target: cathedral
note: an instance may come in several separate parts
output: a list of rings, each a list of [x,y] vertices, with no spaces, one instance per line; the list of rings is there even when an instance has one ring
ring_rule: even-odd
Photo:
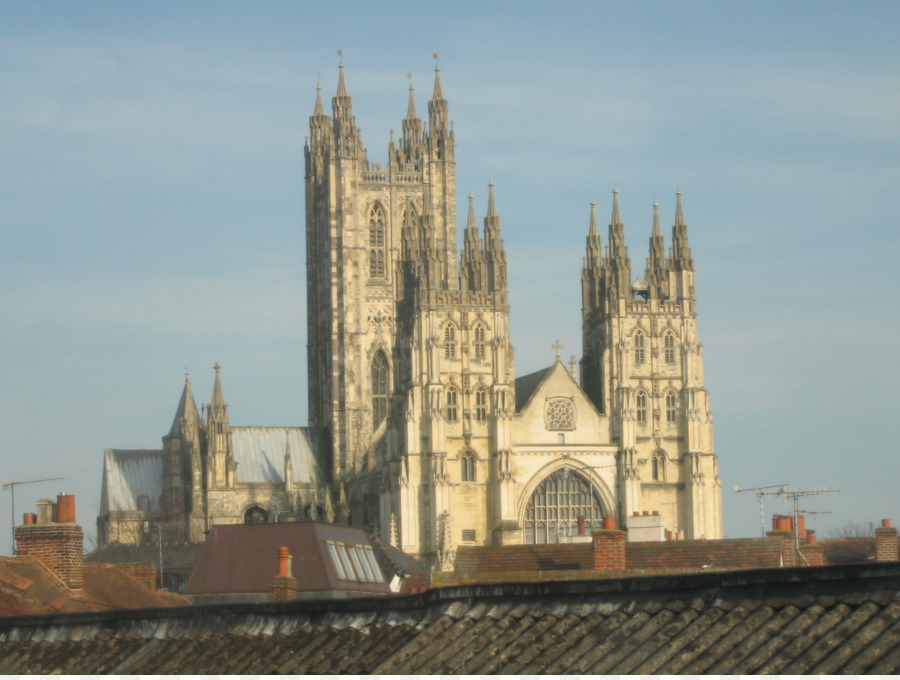
[[[671,241],[668,251],[655,205],[645,270],[633,277],[615,190],[605,245],[591,203],[582,271],[582,358],[563,362],[558,342],[554,364],[517,378],[509,322],[507,260],[492,183],[481,227],[470,195],[460,249],[458,243],[453,129],[437,66],[426,119],[419,118],[412,86],[399,140],[391,132],[386,163],[369,162],[341,65],[329,115],[318,87],[305,150],[309,398],[308,427],[232,426],[217,364],[212,399],[198,411],[188,379],[161,450],[106,450],[97,543],[134,543],[155,529],[174,541],[201,542],[212,525],[313,519],[364,526],[407,553],[441,569],[452,564],[456,546],[564,542],[612,517],[628,532],[642,520],[684,539],[722,538],[721,489],[697,326],[693,262],[680,192],[676,196]]]

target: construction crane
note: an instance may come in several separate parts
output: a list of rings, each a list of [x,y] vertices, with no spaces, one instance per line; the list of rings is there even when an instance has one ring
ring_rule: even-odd
[[[16,555],[15,532],[15,487],[23,485],[33,484],[61,480],[65,477],[55,477],[53,478],[46,478],[34,480],[18,481],[9,482],[4,480],[2,483],[2,490],[6,491],[8,488],[11,492],[11,554]]]
[[[787,484],[773,485],[740,489],[737,485],[734,489],[735,495],[738,496],[746,492],[754,492],[760,506],[761,536],[765,537],[765,525],[764,500],[766,496],[773,496],[782,495],[787,489]]]

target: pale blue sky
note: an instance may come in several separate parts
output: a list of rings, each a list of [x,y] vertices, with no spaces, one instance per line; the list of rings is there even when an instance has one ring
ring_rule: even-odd
[[[385,162],[390,128],[400,129],[411,71],[421,115],[434,83],[432,53],[439,51],[443,86],[457,134],[457,174],[461,219],[469,192],[484,215],[487,181],[493,180],[508,256],[517,375],[550,364],[556,338],[580,356],[580,270],[591,200],[597,201],[600,220],[608,223],[612,187],[617,187],[634,271],[644,267],[654,201],[658,201],[668,242],[676,189],[681,188],[696,263],[699,324],[723,481],[726,535],[757,535],[760,509],[752,496],[735,498],[730,489],[787,482],[798,488],[841,487],[841,496],[809,499],[803,509],[833,512],[810,518],[821,534],[833,526],[900,516],[895,484],[899,466],[889,433],[898,408],[898,187],[900,183],[900,6],[895,3],[778,2],[424,3],[0,2],[0,388],[1,478],[16,481],[64,474],[65,482],[18,488],[16,514],[32,509],[35,500],[64,490],[78,495],[78,519],[93,537],[104,448],[157,448],[172,419],[188,366],[198,402],[211,399],[213,364],[218,360],[233,424],[304,425],[306,421],[303,146],[319,73],[326,102],[336,89],[338,48],[342,48],[348,86],[371,161]],[[10,525],[10,493],[0,495],[0,538]],[[772,499],[765,514],[790,509]]]

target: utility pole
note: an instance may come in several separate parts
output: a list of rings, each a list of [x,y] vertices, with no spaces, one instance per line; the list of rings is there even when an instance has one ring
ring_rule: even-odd
[[[2,490],[6,491],[8,488],[11,492],[11,553],[14,557],[16,553],[15,532],[15,486],[41,483],[51,481],[55,481],[64,479],[64,477],[56,477],[33,480],[8,482],[4,480],[2,483]]]

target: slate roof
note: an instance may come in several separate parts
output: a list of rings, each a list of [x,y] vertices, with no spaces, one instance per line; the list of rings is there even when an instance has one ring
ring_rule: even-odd
[[[51,570],[34,556],[13,557],[0,557],[0,617],[13,617],[25,615],[97,611],[121,608],[138,608],[184,606],[189,602],[180,595],[149,590],[140,585],[135,579],[113,565],[92,563],[83,565],[83,590],[69,590]]]
[[[0,673],[228,674],[817,674],[890,674],[900,669],[900,564],[791,568],[625,579],[445,588],[405,597],[338,601],[303,601],[0,620]]]
[[[146,509],[152,512],[160,511],[163,481],[163,450],[139,450],[105,449],[100,514],[105,515],[111,512],[139,510],[138,504],[140,496],[146,496],[148,505]]]
[[[519,414],[524,408],[544,379],[554,366],[550,366],[532,373],[525,375],[515,379],[516,411]]]
[[[241,483],[261,483],[284,484],[284,459],[287,442],[290,448],[294,483],[317,483],[326,481],[315,459],[313,438],[309,428],[287,427],[233,426],[231,430],[231,437],[237,469],[237,480]]]

